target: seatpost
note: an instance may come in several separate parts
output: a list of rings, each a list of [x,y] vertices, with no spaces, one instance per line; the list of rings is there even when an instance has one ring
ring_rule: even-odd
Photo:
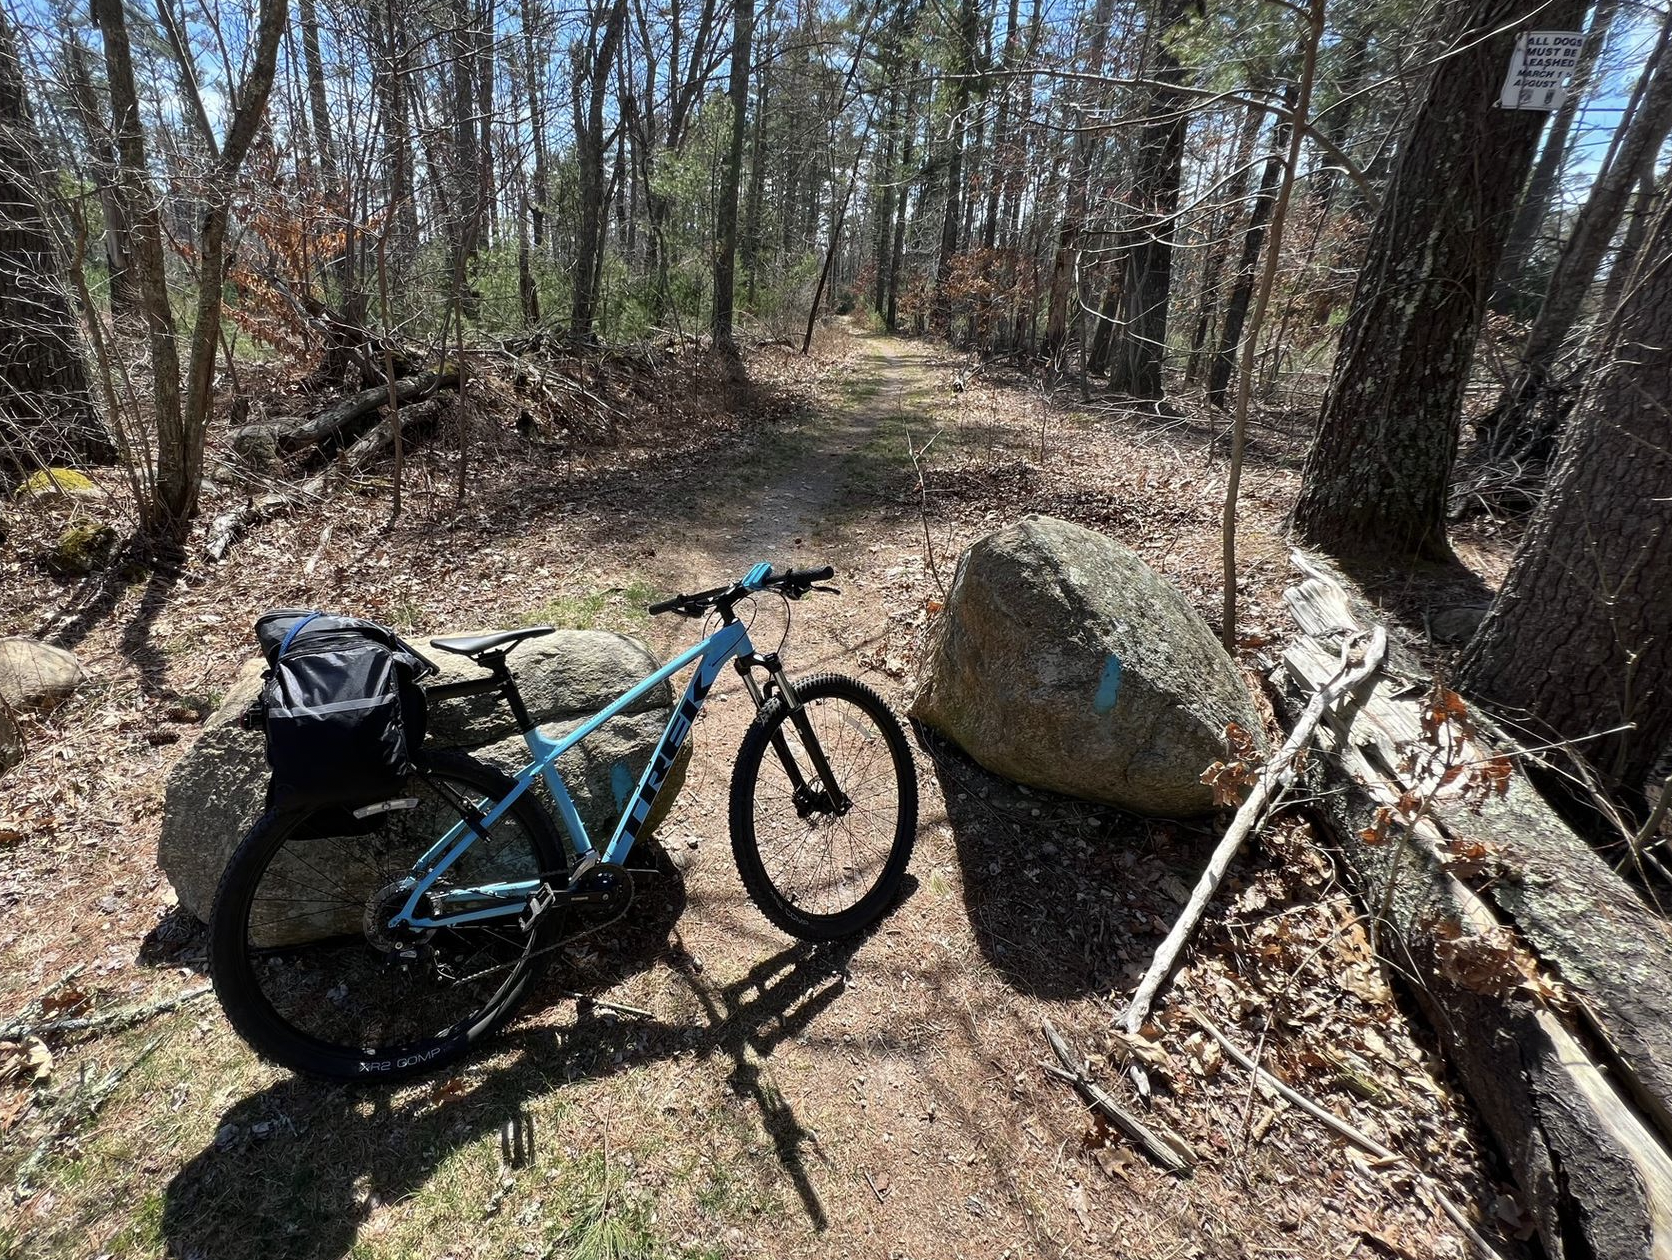
[[[526,733],[534,727],[514,679],[507,665],[507,655],[504,651],[481,654],[477,661],[491,671],[521,733]]]

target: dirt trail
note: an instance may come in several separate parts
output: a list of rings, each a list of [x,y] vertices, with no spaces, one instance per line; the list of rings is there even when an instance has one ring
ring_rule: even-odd
[[[914,388],[923,388],[918,375],[934,358],[934,347],[882,337],[854,337],[856,363],[844,377],[848,398],[833,401],[803,436],[803,443],[790,466],[753,487],[745,499],[721,495],[691,514],[699,522],[695,530],[685,527],[663,534],[655,569],[669,580],[697,584],[697,575],[715,575],[716,582],[763,559],[781,567],[829,562],[842,570],[850,557],[830,553],[827,538],[814,542],[831,510],[849,487],[854,456],[872,442],[886,423],[900,417]]]

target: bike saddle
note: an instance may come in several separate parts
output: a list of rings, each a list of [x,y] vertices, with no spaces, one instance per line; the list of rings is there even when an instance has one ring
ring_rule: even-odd
[[[458,636],[430,639],[430,645],[436,649],[469,657],[473,657],[532,638],[545,636],[554,632],[554,626],[535,626],[469,636]]]

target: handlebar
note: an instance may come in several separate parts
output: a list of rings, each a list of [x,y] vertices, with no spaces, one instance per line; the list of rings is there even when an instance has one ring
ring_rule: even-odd
[[[833,566],[790,570],[775,574],[769,566],[759,565],[739,582],[689,594],[681,594],[648,606],[647,611],[651,616],[671,612],[688,617],[702,616],[714,608],[729,610],[736,602],[758,591],[773,590],[791,599],[800,599],[815,588],[836,594],[835,588],[815,587],[816,583],[828,581],[835,573]]]

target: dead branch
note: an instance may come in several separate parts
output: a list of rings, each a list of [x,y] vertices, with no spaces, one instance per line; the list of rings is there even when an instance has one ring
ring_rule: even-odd
[[[1197,1162],[1194,1151],[1180,1138],[1164,1129],[1152,1129],[1120,1105],[1082,1070],[1078,1060],[1049,1020],[1044,1020],[1043,1029],[1048,1042],[1061,1065],[1060,1069],[1044,1064],[1047,1074],[1074,1086],[1090,1105],[1130,1138],[1142,1146],[1157,1163],[1170,1172],[1181,1172]]]
[[[1357,704],[1327,712],[1317,734],[1324,753],[1314,764],[1318,820],[1337,845],[1344,872],[1369,911],[1387,901],[1383,959],[1402,972],[1516,1177],[1547,1252],[1554,1258],[1672,1256],[1672,1116],[1672,1040],[1664,1011],[1672,1008],[1672,936],[1604,860],[1562,823],[1523,775],[1499,773],[1504,789],[1479,798],[1434,791],[1432,808],[1400,832],[1406,857],[1393,881],[1394,854],[1377,819],[1411,811],[1400,802],[1424,786],[1409,753],[1424,740],[1421,670],[1392,649],[1395,665],[1370,683]],[[1335,667],[1335,642],[1371,620],[1363,600],[1321,567],[1301,564],[1309,579],[1284,595],[1303,633],[1284,651],[1282,670],[1273,678],[1273,704],[1295,720]],[[1464,763],[1511,763],[1477,714]],[[1572,994],[1572,1017],[1560,1006]]]
[[[300,502],[319,500],[334,481],[362,471],[381,454],[395,445],[397,431],[402,434],[433,422],[439,414],[440,400],[431,398],[412,406],[401,408],[397,413],[398,424],[379,424],[363,435],[327,467],[299,486],[274,491],[217,517],[211,524],[205,549],[210,558],[222,560],[236,540],[255,524]],[[381,386],[375,392],[387,400],[388,388]]]
[[[1377,1160],[1404,1166],[1418,1184],[1430,1194],[1443,1212],[1485,1260],[1502,1260],[1501,1254],[1481,1236],[1462,1208],[1452,1201],[1433,1180],[1423,1173],[1406,1157],[1386,1147],[1293,1088],[1259,1065],[1238,1047],[1196,1007],[1190,1006],[1186,1011],[1200,1029],[1213,1038],[1233,1061],[1250,1073],[1259,1087],[1282,1098]]]
[[[31,1025],[13,1024],[0,1030],[0,1040],[16,1041],[28,1037],[41,1037],[63,1033],[76,1033],[96,1030],[111,1031],[128,1028],[196,1001],[212,992],[212,986],[206,984],[174,996],[138,1006],[123,1008],[100,1015],[58,1019]]]
[[[1176,966],[1178,958],[1245,839],[1262,821],[1269,801],[1293,780],[1293,763],[1310,742],[1322,716],[1340,699],[1378,671],[1386,654],[1386,632],[1378,626],[1360,663],[1349,664],[1350,642],[1343,646],[1341,663],[1334,677],[1316,692],[1288,739],[1263,770],[1215,850],[1184,909],[1160,947],[1126,1011],[1124,1026],[1128,1033],[1136,1036],[1148,1017],[1157,992]],[[1128,1067],[1141,1093],[1148,1093],[1148,1080],[1141,1067],[1135,1062]]]
[[[151,1039],[132,1060],[110,1072],[81,1098],[80,1091],[85,1088],[85,1071],[67,1105],[77,1105],[76,1110],[81,1124],[90,1123],[113,1094],[120,1083],[155,1051],[164,1038],[158,1036]],[[16,1191],[26,1195],[33,1192],[32,1178],[51,1146],[65,1131],[61,1120],[37,1144],[18,1169],[15,1182]]]
[[[237,450],[271,441],[277,450],[286,451],[301,449],[342,433],[347,427],[389,403],[391,391],[385,382],[342,399],[302,419],[285,422],[271,421],[240,427],[231,434],[231,445]],[[456,387],[459,375],[455,371],[429,372],[396,381],[394,393],[400,404],[415,402],[432,394],[439,389]]]

